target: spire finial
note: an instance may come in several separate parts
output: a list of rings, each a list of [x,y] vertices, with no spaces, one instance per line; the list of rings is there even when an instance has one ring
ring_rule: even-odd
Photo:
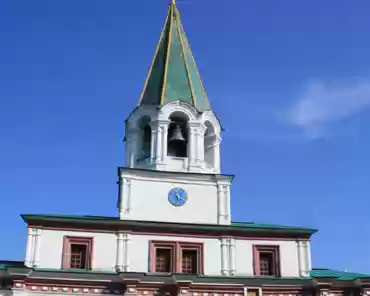
[[[176,0],[171,0],[171,4],[174,5],[176,5]]]

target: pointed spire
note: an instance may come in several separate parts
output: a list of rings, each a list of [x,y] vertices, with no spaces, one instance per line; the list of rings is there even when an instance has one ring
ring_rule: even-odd
[[[171,4],[155,55],[146,81],[139,105],[164,105],[172,101],[180,100],[188,103],[194,106],[200,112],[210,109],[210,105],[201,80],[186,36],[181,22],[179,12],[176,6],[176,0],[171,0]]]

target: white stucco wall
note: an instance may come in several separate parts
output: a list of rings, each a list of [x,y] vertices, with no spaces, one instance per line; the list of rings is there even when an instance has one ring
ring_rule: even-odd
[[[297,245],[296,241],[278,241],[256,240],[240,240],[236,239],[236,274],[242,276],[253,276],[254,272],[253,267],[253,245],[278,245],[280,250],[281,276],[286,277],[292,277],[299,276],[299,271],[298,252]]]
[[[141,272],[149,272],[149,250],[150,252],[149,243],[151,240],[162,241],[182,241],[188,242],[203,243],[204,251],[204,273],[207,275],[220,275],[221,265],[221,254],[220,243],[217,238],[200,238],[178,237],[161,236],[137,235],[131,235],[129,246],[130,267],[130,271]]]
[[[203,184],[196,184],[196,182],[186,182],[173,178],[172,182],[157,180],[149,180],[151,179],[142,180],[132,179],[129,195],[130,213],[123,218],[126,219],[161,221],[172,222],[195,223],[217,223],[218,219],[218,210],[217,187],[216,183],[207,185]],[[182,206],[174,206],[168,202],[168,197],[169,191],[176,187],[181,187],[188,193],[188,201]]]
[[[63,239],[64,236],[71,236],[94,237],[94,242],[92,260],[92,270],[114,271],[116,266],[117,246],[117,237],[115,233],[82,232],[76,231],[70,231],[50,230],[44,229],[40,239],[39,268],[61,268],[62,261]],[[151,240],[168,241],[178,241],[203,243],[204,249],[204,271],[205,275],[221,275],[222,264],[221,249],[221,242],[219,238],[204,238],[172,236],[137,234],[130,234],[127,247],[128,271],[137,272],[149,272],[149,256],[150,248],[149,244]],[[284,240],[280,241],[274,240],[269,241],[265,240],[253,240],[235,239],[235,275],[242,276],[253,276],[253,245],[278,245],[280,250],[281,276],[286,277],[292,277],[299,276],[299,264],[297,242]],[[224,268],[234,265],[226,261]]]
[[[92,266],[92,270],[99,270],[114,271],[116,262],[116,250],[117,246],[115,233],[80,232],[76,231],[70,231],[48,230],[43,229],[40,241],[39,268],[61,268],[62,262],[63,240],[63,236],[72,236],[93,237],[94,239],[93,243]]]

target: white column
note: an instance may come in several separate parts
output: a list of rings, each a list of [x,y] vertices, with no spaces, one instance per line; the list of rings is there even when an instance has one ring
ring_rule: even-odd
[[[157,124],[156,122],[151,122],[151,151],[150,155],[151,163],[153,163],[154,162],[156,158],[156,154],[157,138],[158,129]]]
[[[123,238],[123,233],[119,232],[115,235],[117,235],[117,245],[116,262],[116,271],[118,271],[122,272],[124,268],[123,267],[123,247],[124,247],[123,242],[124,236]]]
[[[155,153],[156,162],[160,162],[161,160],[162,145],[163,141],[162,139],[163,137],[163,129],[160,127],[158,127],[156,137],[156,155]]]
[[[229,189],[229,185],[227,184],[219,184],[217,185],[218,193],[217,191],[218,197],[218,224],[230,224],[230,204]]]
[[[130,268],[129,255],[129,246],[130,234],[128,233],[123,233],[123,271],[128,272]]]
[[[220,239],[221,245],[221,271],[222,275],[229,275],[228,262],[228,251],[227,238],[222,238]]]
[[[162,153],[161,162],[164,163],[166,159],[167,155],[167,147],[168,129],[168,123],[166,122],[164,123],[162,123]]]
[[[32,267],[33,256],[34,242],[34,238],[33,240],[34,235],[33,228],[28,228],[27,244],[26,251],[25,265],[28,267]]]
[[[229,269],[230,267],[230,275],[235,275],[236,271],[236,242],[235,238],[229,238],[229,258],[230,264]]]
[[[204,142],[204,136],[207,128],[206,127],[204,124],[200,124],[200,126],[198,130],[198,160],[201,166],[202,165],[203,165],[205,160],[204,157],[204,149],[205,151]]]
[[[188,152],[188,158],[189,166],[193,166],[195,163],[195,156],[196,158],[195,152],[195,148],[196,142],[194,128],[193,126],[189,125],[189,135]]]
[[[225,190],[225,222],[226,224],[230,224],[231,222],[231,205],[230,190],[230,186],[229,184],[224,186]]]
[[[224,207],[223,196],[223,186],[220,184],[218,184],[217,187],[217,193],[218,211],[218,224],[222,224],[223,220],[224,212],[223,205]]]
[[[34,229],[34,234],[35,232],[34,238],[35,236],[34,243],[34,248],[33,263],[33,267],[38,267],[39,265],[39,259],[41,243],[41,234],[42,230],[40,229]]]
[[[151,125],[156,127],[155,145],[154,149],[156,168],[161,170],[165,169],[165,162],[167,155],[167,140],[168,128],[170,121],[166,119],[159,119],[152,122]]]
[[[299,272],[300,276],[306,276],[305,260],[304,256],[303,247],[303,242],[299,240],[297,242],[298,257],[299,265]]]
[[[125,214],[124,210],[125,208],[124,190],[124,184],[123,179],[120,175],[119,180],[119,211],[120,219],[124,219],[123,218]]]
[[[201,170],[199,156],[200,158],[200,145],[201,145],[199,137],[200,122],[194,122],[190,121],[188,122],[189,132],[189,143],[188,160],[189,166],[188,170],[194,172],[200,172]],[[202,146],[204,146],[204,143],[202,143]],[[204,155],[204,150],[203,153]]]
[[[132,211],[130,202],[131,192],[131,180],[127,178],[121,177],[120,178],[120,183],[119,181],[120,191],[120,210],[119,208],[120,215],[120,219],[126,218],[130,215]]]
[[[216,136],[215,145],[213,149],[213,154],[214,160],[213,158],[214,169],[216,173],[220,173],[220,151],[221,137],[217,136]]]
[[[303,241],[302,244],[302,248],[304,260],[305,273],[307,277],[308,276],[311,269],[311,261],[310,246],[310,242],[308,241]]]
[[[310,244],[310,241],[307,241],[306,251],[307,261],[307,267],[309,273],[312,269],[311,252]]]

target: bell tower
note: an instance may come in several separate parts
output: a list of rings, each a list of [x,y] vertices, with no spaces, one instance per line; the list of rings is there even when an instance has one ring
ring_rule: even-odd
[[[211,108],[196,66],[175,2],[172,1],[148,76],[138,105],[126,120],[126,167],[119,168],[119,199],[118,204],[120,219],[129,220],[161,221],[187,223],[230,224],[231,219],[230,208],[230,188],[233,176],[221,174],[220,161],[221,125]]]
[[[136,168],[165,171],[209,173],[220,174],[220,158],[221,126],[210,106],[186,36],[181,22],[179,12],[174,1],[170,5],[167,17],[153,61],[151,66],[138,107],[132,112],[126,122],[126,165],[131,168]]]

